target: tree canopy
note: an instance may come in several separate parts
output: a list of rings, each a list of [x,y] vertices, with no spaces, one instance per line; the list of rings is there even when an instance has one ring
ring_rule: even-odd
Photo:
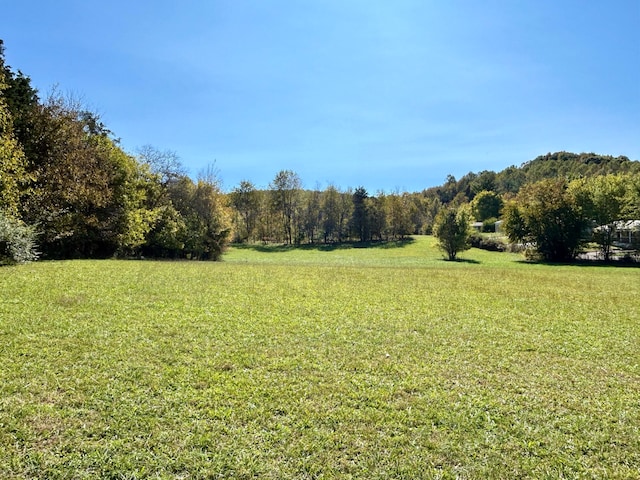
[[[579,207],[574,196],[568,189],[566,181],[546,179],[523,188],[518,195],[517,199],[506,207],[505,216],[505,231],[511,241],[534,246],[536,251],[543,259],[553,261],[562,261],[569,260],[575,257],[584,239],[584,233],[588,225],[588,220]]]
[[[116,255],[153,255],[188,258],[219,259],[231,236],[232,222],[227,200],[215,178],[210,175],[194,181],[187,176],[176,154],[146,146],[142,148],[138,157],[126,153],[97,115],[72,98],[63,96],[55,91],[42,101],[26,76],[20,72],[16,73],[4,63],[4,45],[0,40],[0,211],[13,232],[37,232],[38,248],[44,258],[106,257]]]

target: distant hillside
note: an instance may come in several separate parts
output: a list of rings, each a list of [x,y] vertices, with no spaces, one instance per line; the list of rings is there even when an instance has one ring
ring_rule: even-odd
[[[571,180],[576,178],[621,173],[640,173],[640,161],[633,161],[625,156],[614,157],[609,155],[600,155],[593,153],[583,153],[577,154],[563,151],[539,156],[533,160],[525,163],[520,167],[526,176],[526,183],[532,183],[547,178],[563,177]]]
[[[570,181],[577,178],[622,173],[640,173],[640,160],[631,160],[625,156],[614,157],[609,155],[601,155],[593,153],[582,153],[578,154],[564,151],[539,156],[534,159],[524,163],[520,167],[511,166],[497,173],[493,171],[485,170],[478,173],[470,172],[457,180],[450,174],[444,184],[424,190],[423,195],[427,197],[437,197],[444,204],[454,201],[458,203],[472,200],[477,193],[484,190],[492,191],[502,194],[516,194],[523,185],[536,182],[546,178],[564,178]]]

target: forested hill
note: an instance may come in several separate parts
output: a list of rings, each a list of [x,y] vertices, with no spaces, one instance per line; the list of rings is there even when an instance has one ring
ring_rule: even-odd
[[[532,160],[523,164],[521,168],[526,176],[527,183],[532,183],[547,178],[553,178],[562,177],[571,180],[576,178],[621,173],[640,173],[640,161],[632,161],[626,156],[615,157],[608,155],[600,155],[593,153],[582,153],[578,154],[567,152],[557,152],[539,156]]]
[[[516,194],[522,186],[548,178],[563,178],[569,181],[579,178],[590,177],[608,174],[640,173],[640,160],[631,160],[625,156],[614,157],[610,155],[603,155],[592,153],[582,153],[578,154],[564,151],[539,156],[532,160],[523,163],[520,167],[511,166],[499,172],[485,170],[478,173],[471,172],[458,179],[449,174],[444,184],[426,189],[421,193],[428,197],[436,197],[445,204],[455,200],[459,203],[472,200],[476,194],[482,191],[492,191],[502,195]]]

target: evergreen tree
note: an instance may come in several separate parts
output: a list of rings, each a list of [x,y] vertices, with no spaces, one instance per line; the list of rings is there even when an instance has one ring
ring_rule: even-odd
[[[367,206],[367,202],[368,194],[365,188],[363,186],[356,188],[352,196],[353,208],[352,220],[351,221],[352,229],[360,242],[363,242],[370,239],[370,230]]]

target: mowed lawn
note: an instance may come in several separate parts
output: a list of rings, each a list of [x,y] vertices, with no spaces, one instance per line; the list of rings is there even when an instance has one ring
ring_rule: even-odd
[[[222,262],[86,261],[46,262],[0,268],[0,478],[74,479],[201,478],[505,478],[640,478],[640,269],[602,266],[554,266],[523,263],[518,255],[469,250],[455,263],[442,261],[430,237],[417,237],[412,243],[366,248],[232,248]]]

